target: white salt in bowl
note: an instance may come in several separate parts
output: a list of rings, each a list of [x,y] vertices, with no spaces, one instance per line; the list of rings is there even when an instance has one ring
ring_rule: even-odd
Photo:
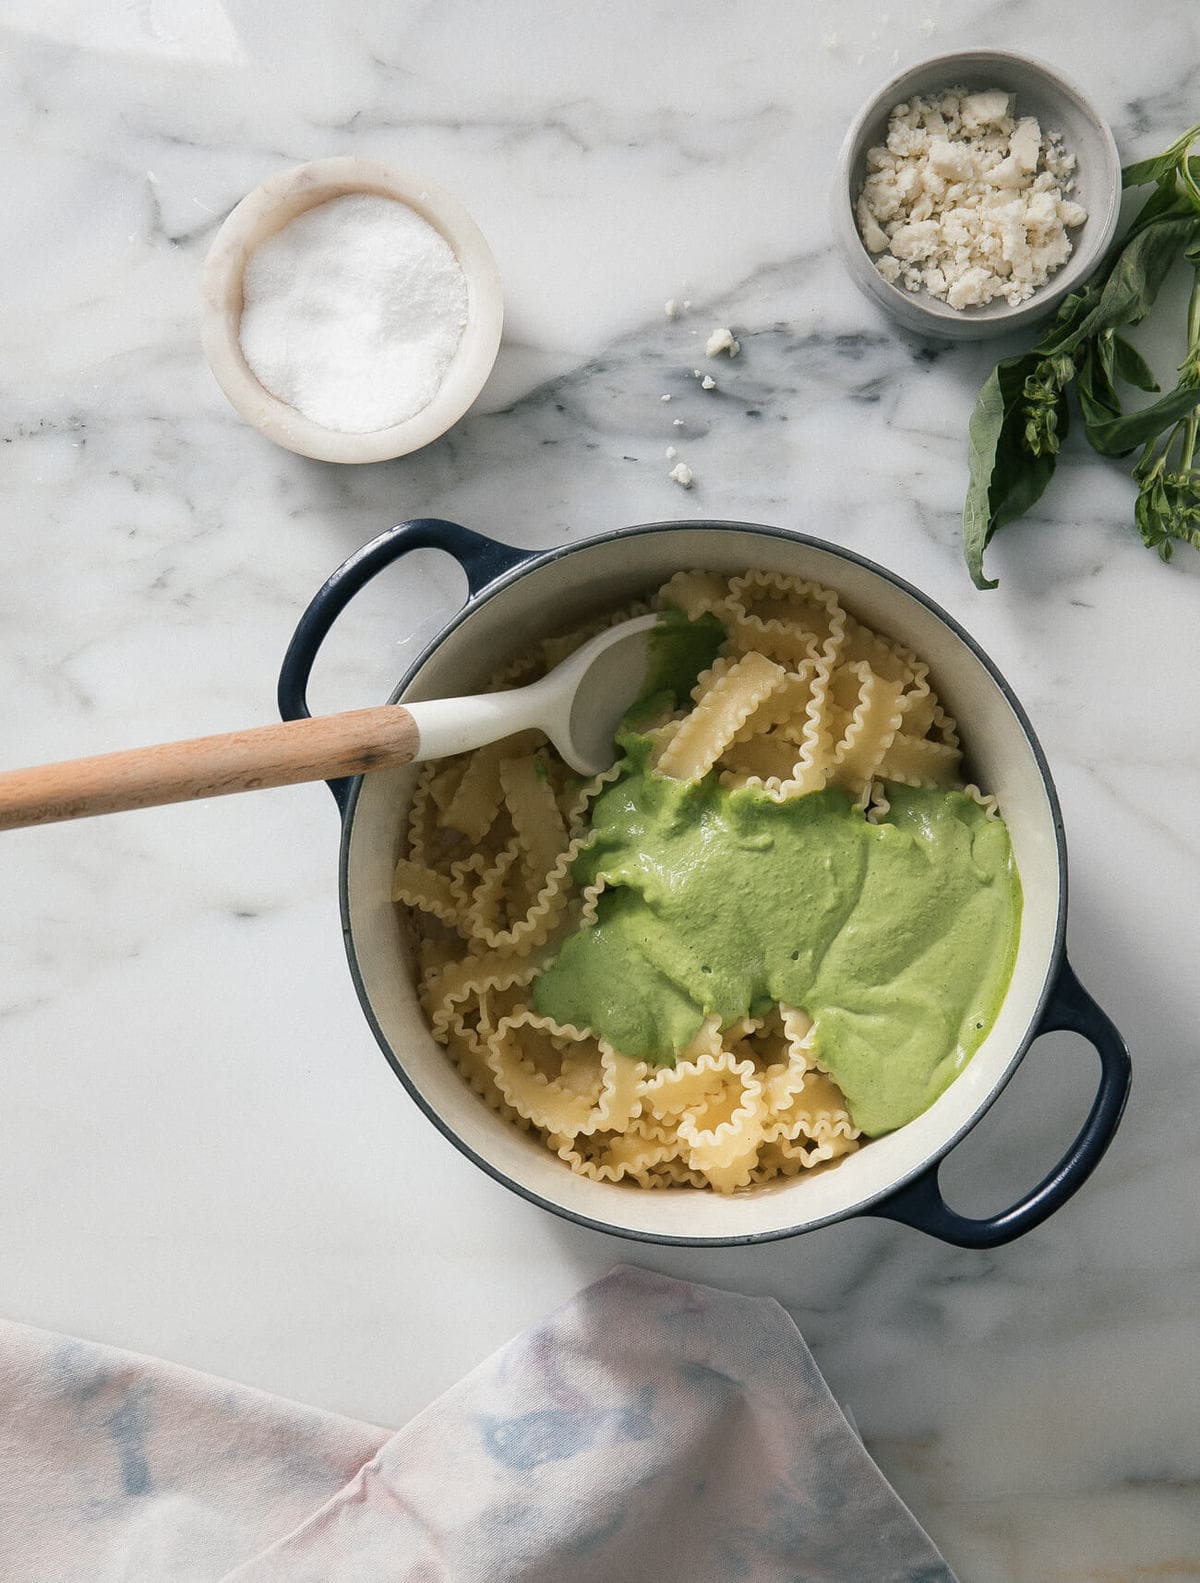
[[[849,128],[837,159],[832,195],[834,234],[854,283],[908,329],[956,340],[984,339],[1044,320],[1097,269],[1112,242],[1118,225],[1121,190],[1120,158],[1110,129],[1091,100],[1068,78],[1040,61],[1006,51],[974,50],[941,55],[913,66],[884,85],[861,110]],[[1016,114],[1036,116],[1043,132],[1061,131],[1065,148],[1076,156],[1075,187],[1070,196],[1087,208],[1088,219],[1068,233],[1073,247],[1067,262],[1024,302],[1014,307],[1001,298],[982,306],[957,309],[923,291],[911,292],[882,278],[859,233],[854,209],[865,178],[867,151],[885,141],[892,108],[914,95],[930,96],[954,87],[975,91],[998,88],[1015,95]]]
[[[251,425],[284,448],[318,460],[356,464],[389,460],[411,453],[443,435],[473,404],[494,365],[501,337],[503,306],[499,272],[486,240],[466,210],[446,192],[413,174],[376,161],[346,157],[309,162],[270,178],[245,197],[224,221],[209,250],[202,273],[202,344],[213,373],[232,406]],[[249,368],[239,340],[245,267],[253,252],[303,212],[348,194],[375,194],[406,204],[445,238],[463,271],[468,291],[467,323],[454,357],[431,402],[403,422],[364,433],[345,433],[315,423],[268,391]]]

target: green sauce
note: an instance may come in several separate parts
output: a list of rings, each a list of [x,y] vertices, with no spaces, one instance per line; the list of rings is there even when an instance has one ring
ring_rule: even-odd
[[[537,1012],[600,1034],[627,1055],[670,1065],[713,1011],[727,1024],[779,1002],[804,1009],[814,1019],[817,1054],[846,1096],[853,1121],[869,1136],[891,1131],[918,1115],[944,1090],[978,1048],[997,1013],[1013,968],[1022,897],[1006,828],[964,793],[890,786],[888,823],[871,825],[843,792],[831,789],[778,804],[757,789],[724,790],[713,776],[682,783],[649,772],[647,739],[626,731],[622,773],[593,806],[595,840],[574,864],[580,885],[607,876],[595,925],[571,935],[533,990]],[[660,693],[673,693],[676,677],[654,677]]]
[[[712,665],[726,636],[725,628],[713,614],[706,613],[692,621],[681,611],[670,608],[661,613],[649,639],[649,662],[642,696],[625,715],[626,728],[664,705],[669,709],[681,708],[687,701],[700,673]]]

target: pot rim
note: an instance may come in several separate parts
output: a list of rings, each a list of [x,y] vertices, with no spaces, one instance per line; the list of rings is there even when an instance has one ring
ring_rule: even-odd
[[[585,1215],[522,1185],[468,1145],[418,1090],[378,1022],[359,967],[350,920],[348,877],[350,844],[363,775],[352,778],[342,809],[339,857],[339,895],[343,935],[350,972],[363,1013],[389,1065],[419,1109],[455,1148],[496,1182],[537,1207],[584,1228],[643,1244],[702,1248],[739,1247],[787,1239],[871,1212],[939,1163],[973,1129],[1002,1094],[1038,1034],[1065,960],[1065,933],[1068,898],[1068,874],[1065,832],[1058,794],[1044,752],[1021,702],[990,656],[953,616],[915,585],[866,556],[810,534],[764,524],[731,520],[681,519],[631,525],[543,551],[533,550],[466,599],[462,607],[430,640],[409,665],[387,701],[396,704],[434,652],[477,609],[532,572],[596,545],[621,539],[697,529],[741,532],[790,541],[826,552],[872,572],[912,597],[943,623],[980,662],[1012,710],[1029,745],[1046,794],[1054,836],[1059,898],[1051,948],[1036,1005],[1007,1065],[978,1110],[910,1168],[860,1202],[793,1226],[722,1236],[687,1236],[625,1227]]]

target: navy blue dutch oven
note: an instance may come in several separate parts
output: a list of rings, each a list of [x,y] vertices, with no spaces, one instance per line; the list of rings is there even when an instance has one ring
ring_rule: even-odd
[[[391,703],[477,692],[500,664],[540,639],[643,596],[679,570],[702,566],[730,573],[752,568],[787,572],[831,585],[862,620],[911,647],[930,663],[933,685],[961,728],[975,779],[998,797],[1010,830],[1025,895],[1021,937],[1013,978],[994,1028],[964,1071],[925,1114],[823,1171],[726,1196],[690,1189],[655,1191],[579,1178],[545,1148],[495,1115],[464,1083],[428,1030],[415,994],[409,930],[389,897],[415,774],[410,767],[330,783],[342,820],[340,883],[342,917],[350,967],[363,1010],[388,1061],[417,1104],[454,1144],[497,1181],[546,1209],[597,1230],[658,1243],[710,1246],[743,1244],[785,1237],[863,1213],[899,1221],[961,1247],[994,1247],[1023,1235],[1055,1212],[1080,1188],[1105,1152],[1119,1123],[1130,1085],[1129,1055],[1118,1030],[1078,981],[1064,955],[1068,865],[1060,809],[1047,763],[1024,712],[1007,682],[964,630],[918,590],[879,566],[828,543],[782,529],[730,522],[674,522],[632,527],[543,553],[506,546],[448,521],[420,518],[389,529],[348,559],[322,587],[298,625],[280,673],[279,704],[285,720],[307,716],[307,681],[321,643],[347,602],[377,573],[414,549],[435,548],[452,556],[466,572],[470,598],[401,679]],[[948,1207],[938,1187],[939,1163],[994,1102],[1036,1038],[1058,1028],[1082,1033],[1099,1058],[1099,1084],[1085,1123],[1058,1164],[1016,1204],[993,1217],[967,1218]]]

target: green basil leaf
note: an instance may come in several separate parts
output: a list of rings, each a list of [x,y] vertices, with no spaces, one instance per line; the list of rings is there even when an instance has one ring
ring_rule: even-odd
[[[964,555],[972,579],[978,589],[992,589],[998,584],[983,575],[983,553],[997,528],[1022,515],[1043,493],[1054,472],[1056,457],[1052,452],[1033,457],[1023,446],[1025,380],[1033,375],[1042,359],[1036,352],[1001,361],[981,388],[968,430],[970,482],[964,507],[963,525]],[[1058,433],[1065,438],[1069,418],[1065,395],[1059,395]]]
[[[1127,188],[1160,181],[1165,175],[1173,173],[1180,165],[1191,146],[1200,135],[1200,122],[1186,132],[1161,154],[1126,167],[1122,171],[1122,187]]]
[[[1111,393],[1113,401],[1117,400],[1114,386],[1115,358],[1115,331],[1106,331],[1093,342],[1096,363],[1103,374],[1106,385]]]
[[[1191,205],[1196,212],[1200,215],[1200,179],[1195,168],[1198,162],[1194,160],[1184,160],[1180,167],[1180,174],[1186,194]]]
[[[1123,248],[1106,281],[1096,308],[1063,344],[1062,350],[1074,352],[1086,336],[1097,335],[1105,330],[1138,323],[1150,310],[1167,275],[1179,256],[1193,241],[1200,240],[1200,216],[1191,215],[1185,218],[1164,220],[1140,232]]]
[[[1077,391],[1086,432],[1090,433],[1093,426],[1121,416],[1121,405],[1112,380],[1111,365],[1113,359],[1112,334],[1108,333],[1095,342],[1090,342],[1081,361],[1077,378]]]
[[[1193,212],[1187,196],[1179,187],[1176,172],[1173,170],[1160,181],[1134,218],[1118,245],[1123,248],[1142,230],[1165,219],[1188,218]]]
[[[1099,421],[1087,428],[1087,439],[1101,455],[1122,456],[1143,445],[1171,425],[1200,408],[1200,391],[1194,383],[1178,385],[1158,401],[1134,413]]]
[[[997,460],[1001,437],[1006,421],[1010,421],[998,365],[981,387],[968,428],[969,486],[964,506],[963,525],[964,553],[969,572],[976,587],[982,590],[997,587],[997,581],[986,579],[983,572],[983,554],[994,530],[991,503],[992,482],[997,470]]]
[[[1149,365],[1133,345],[1121,336],[1113,335],[1115,377],[1145,392],[1158,392],[1160,388]]]
[[[1101,300],[1102,286],[1099,282],[1094,282],[1068,295],[1060,305],[1050,329],[1031,351],[1049,356],[1064,349],[1064,343],[1073,340],[1078,330],[1095,310]]]

